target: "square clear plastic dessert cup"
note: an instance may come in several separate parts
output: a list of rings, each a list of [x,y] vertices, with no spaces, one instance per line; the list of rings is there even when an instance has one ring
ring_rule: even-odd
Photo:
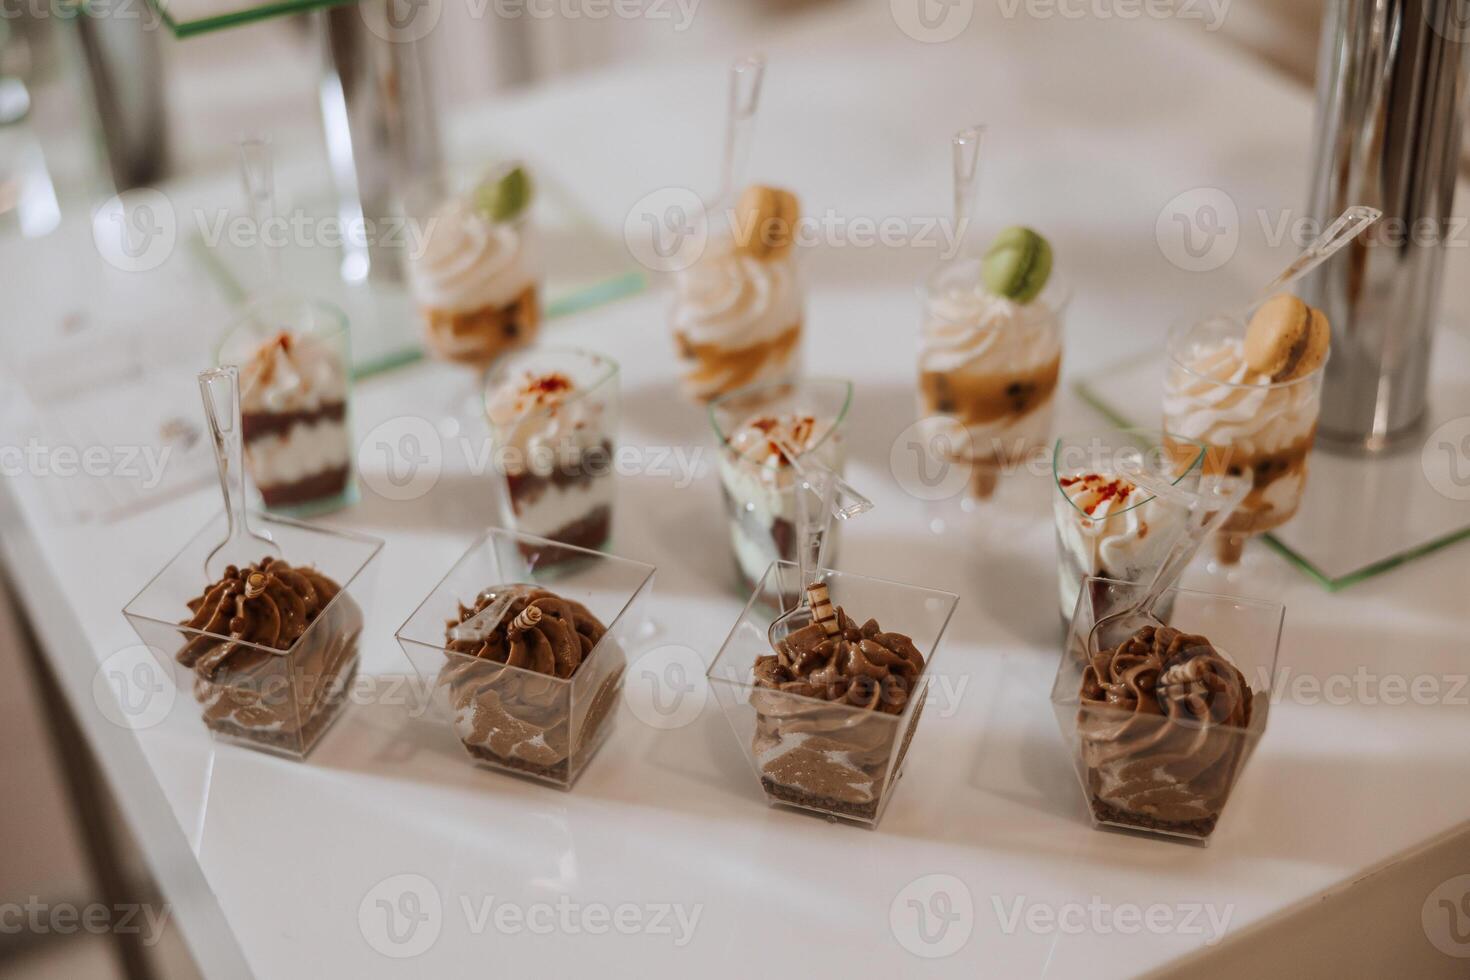
[[[418,674],[433,687],[433,707],[472,762],[487,768],[530,778],[568,791],[612,732],[629,650],[634,648],[646,619],[646,606],[656,572],[653,566],[495,527],[475,541],[394,635]],[[481,591],[511,583],[533,585],[582,604],[608,629],[570,678],[563,679],[447,649],[446,627],[460,618],[461,604],[472,609]],[[482,713],[489,721],[481,729],[475,719]]]
[[[502,356],[486,373],[482,386],[485,414],[491,433],[494,470],[503,483],[499,495],[501,525],[585,549],[602,550],[610,541],[616,482],[613,464],[620,421],[619,364],[607,357],[585,349],[538,346]],[[554,375],[564,376],[574,386],[570,394],[552,404],[497,419],[496,402],[530,378]]]
[[[1203,702],[1209,717],[1242,718],[1238,708],[1249,708],[1244,724],[1136,711],[1081,701],[1081,692],[1088,661],[1086,646],[1090,630],[1099,618],[1126,608],[1143,594],[1147,585],[1089,578],[1079,597],[1051,695],[1058,725],[1075,767],[1092,825],[1098,829],[1118,829],[1208,845],[1257,742],[1266,729],[1285,611],[1281,603],[1176,589],[1165,593],[1166,625],[1185,633],[1202,636],[1240,672],[1249,693],[1230,687],[1183,686],[1182,690],[1193,696],[1209,691]]]
[[[900,777],[908,750],[936,676],[934,659],[959,598],[953,594],[824,569],[822,575],[834,605],[845,608],[858,623],[874,618],[885,632],[905,633],[924,657],[925,665],[902,711],[898,715],[753,685],[753,671],[757,658],[773,653],[767,634],[770,624],[793,606],[800,574],[793,562],[775,562],[766,571],[706,674],[710,685],[769,805],[799,808],[873,828],[879,823]],[[799,753],[809,753],[810,759],[792,764]]]
[[[1157,430],[1100,428],[1061,435],[1053,446],[1052,467],[1056,492],[1053,502],[1059,570],[1060,617],[1065,627],[1075,609],[1079,585],[1089,577],[1133,581],[1150,581],[1182,529],[1186,508],[1177,502],[1161,500],[1137,487],[1115,483],[1128,480],[1128,473],[1146,473],[1188,492],[1196,489],[1202,472],[1204,444]]]
[[[798,517],[794,475],[788,467],[753,461],[732,449],[731,440],[743,424],[758,416],[809,415],[826,427],[818,440],[797,455],[798,462],[810,456],[841,475],[846,459],[845,429],[854,394],[854,384],[844,379],[815,379],[769,382],[738,389],[711,400],[708,411],[718,448],[721,487],[726,510],[733,562],[742,591],[753,589],[772,561],[796,559]],[[836,563],[836,538],[828,547],[828,563]]]
[[[340,591],[287,650],[234,641],[229,636],[181,626],[193,615],[187,604],[213,583],[205,576],[205,558],[225,537],[226,522],[223,511],[202,528],[124,608],[123,613],[158,662],[173,675],[177,689],[198,704],[204,724],[216,738],[298,759],[306,757],[343,710],[358,666],[358,647],[366,611],[371,605],[380,540],[363,535],[320,528],[276,516],[252,515],[252,528],[270,533],[280,549],[280,558],[294,566],[310,566],[340,585]],[[177,654],[201,636],[233,645],[235,665],[206,679],[178,661]]]
[[[334,511],[357,501],[355,446],[352,437],[352,366],[349,325],[345,312],[330,303],[288,293],[276,293],[249,301],[225,332],[215,350],[216,365],[241,367],[241,393],[247,469],[260,502],[271,512],[301,518]],[[305,385],[295,380],[272,400],[269,393],[247,390],[246,366],[266,343],[282,332],[313,341],[337,369],[341,392],[310,391],[310,377]],[[304,395],[306,404],[291,404]]]

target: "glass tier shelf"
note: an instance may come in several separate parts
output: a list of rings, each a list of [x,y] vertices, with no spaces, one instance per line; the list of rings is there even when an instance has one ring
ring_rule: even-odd
[[[247,0],[148,0],[175,37],[183,38],[276,17],[338,6],[356,0],[272,0],[268,2],[252,3]]]
[[[346,312],[352,329],[353,374],[360,378],[415,362],[424,357],[417,311],[405,284],[368,279],[352,283],[342,278],[342,249],[289,243],[278,250],[283,284],[294,292],[329,301]],[[544,331],[559,318],[638,293],[648,285],[644,271],[632,259],[623,242],[602,232],[575,200],[531,162],[537,185],[536,218],[546,255],[552,257],[544,287]],[[230,304],[241,302],[263,283],[263,261],[254,248],[233,244],[225,237],[211,245],[197,229],[189,241],[191,252]],[[295,201],[279,200],[280,213],[304,212],[311,220],[324,221],[337,214],[331,188],[324,186],[304,193]],[[453,172],[469,171],[467,167],[452,167]]]

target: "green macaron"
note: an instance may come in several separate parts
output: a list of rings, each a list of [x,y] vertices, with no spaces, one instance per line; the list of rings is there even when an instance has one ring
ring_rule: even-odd
[[[1012,225],[999,233],[984,256],[982,262],[982,280],[988,291],[1021,303],[1030,302],[1042,291],[1051,273],[1053,257],[1051,247],[1045,238],[1030,228]]]
[[[487,179],[476,189],[475,198],[476,205],[490,220],[499,223],[513,220],[529,205],[532,195],[532,183],[524,167],[515,166],[496,177]]]

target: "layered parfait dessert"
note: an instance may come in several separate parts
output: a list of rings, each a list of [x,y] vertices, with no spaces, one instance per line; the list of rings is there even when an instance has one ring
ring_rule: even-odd
[[[944,266],[931,279],[924,293],[924,315],[919,358],[919,400],[929,446],[940,455],[971,467],[970,496],[981,500],[993,494],[1000,472],[1046,442],[1050,429],[1053,395],[1058,381],[1062,354],[1061,315],[1065,300],[1057,286],[1048,291],[1053,256],[1048,242],[1031,229],[1015,227],[1003,230],[981,260],[961,260]]]
[[[754,589],[774,560],[796,560],[798,543],[797,475],[791,464],[792,452],[799,458],[808,453],[835,472],[841,472],[845,458],[845,446],[838,421],[802,412],[759,412],[745,417],[721,437],[720,476],[734,558],[740,578],[748,589]]]
[[[246,466],[266,507],[274,509],[314,509],[346,497],[351,483],[352,444],[347,410],[348,380],[345,353],[331,339],[300,332],[280,331],[258,346],[243,364],[240,375],[241,420]]]
[[[472,607],[460,605],[458,615],[446,623],[445,645],[451,656],[440,673],[440,682],[447,686],[454,728],[470,756],[490,764],[561,784],[594,752],[607,731],[604,724],[618,697],[624,672],[622,659],[605,649],[589,662],[608,630],[583,604],[529,584],[489,587],[478,594]],[[586,704],[574,704],[569,681],[587,670],[598,670]]]
[[[1205,472],[1252,478],[1252,489],[1216,537],[1216,556],[1227,565],[1239,561],[1246,538],[1279,526],[1294,517],[1304,493],[1309,454],[1316,436],[1323,369],[1329,354],[1330,330],[1325,314],[1289,294],[1278,294],[1259,306],[1246,327],[1232,317],[1216,317],[1174,330],[1169,341],[1170,362],[1163,402],[1165,429],[1206,445]]]
[[[916,693],[926,660],[908,636],[884,631],[872,618],[860,624],[841,607],[832,607],[825,583],[811,585],[811,608],[827,612],[778,642],[772,653],[755,660],[750,701],[757,714],[752,749],[765,791],[773,799],[803,807],[870,821],[875,819],[886,783],[897,776],[923,706],[913,712],[906,729],[901,731],[898,719]]]
[[[700,258],[676,276],[671,325],[680,360],[683,390],[692,398],[702,402],[753,383],[793,378],[799,373],[804,301],[794,251],[799,212],[796,198],[785,190],[753,185],[741,195],[726,229],[714,234]]]
[[[1061,569],[1059,583],[1062,618],[1068,620],[1075,609],[1081,584],[1088,576],[1129,582],[1149,581],[1170,551],[1186,516],[1183,508],[1162,500],[1123,477],[1108,473],[1088,472],[1058,478],[1060,493],[1054,504]]]
[[[540,243],[530,216],[532,185],[525,168],[515,165],[490,178],[468,194],[453,196],[426,210],[420,253],[408,256],[408,279],[420,312],[426,343],[432,355],[483,369],[505,351],[532,343],[539,330],[541,311],[538,287],[543,274]]]
[[[590,352],[573,349],[537,349],[500,362],[486,380],[486,411],[492,434],[495,467],[505,480],[503,515],[508,527],[573,546],[595,550],[605,547],[611,534],[615,481],[612,463],[618,416],[617,367],[612,361]]]
[[[1083,672],[1078,720],[1081,760],[1091,807],[1098,822],[1204,840],[1213,832],[1247,754],[1254,695],[1242,672],[1205,637],[1164,626],[1147,626],[1116,647],[1093,654]]]
[[[193,695],[202,708],[205,726],[223,735],[298,754],[305,754],[341,711],[358,663],[358,641],[364,620],[360,609],[335,581],[308,566],[296,566],[268,556],[243,568],[231,565],[199,595],[187,603],[192,617],[181,622],[191,636],[175,655],[178,662],[194,673]]]
[[[1081,584],[1089,577],[1127,582],[1151,582],[1187,524],[1188,501],[1160,498],[1139,483],[1166,484],[1189,495],[1198,489],[1204,447],[1161,432],[1121,430],[1062,436],[1057,442],[1052,461],[1057,494],[1053,499],[1059,561],[1059,594],[1062,619],[1067,623],[1075,611]]]

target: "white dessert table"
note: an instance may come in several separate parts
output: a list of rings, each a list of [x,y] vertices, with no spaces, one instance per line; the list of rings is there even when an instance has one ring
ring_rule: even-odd
[[[1433,888],[1470,870],[1469,690],[1464,608],[1470,545],[1454,547],[1333,596],[1282,564],[1260,586],[1289,606],[1280,666],[1310,683],[1281,699],[1212,845],[1206,849],[1092,831],[1047,697],[1059,650],[1049,484],[1045,475],[1016,476],[993,511],[959,533],[930,534],[928,508],[902,491],[889,467],[890,448],[911,420],[916,282],[934,252],[828,243],[809,256],[809,370],[857,380],[850,478],[879,503],[844,539],[843,568],[962,594],[940,664],[966,686],[954,712],[926,712],[884,823],[873,833],[767,807],[716,703],[659,715],[653,697],[705,698],[701,674],[738,614],[710,458],[690,487],[657,473],[622,478],[615,550],[658,565],[648,660],[634,659],[614,735],[570,795],[469,767],[450,733],[401,704],[407,664],[391,634],[494,512],[489,489],[445,431],[435,485],[413,501],[388,501],[369,462],[361,504],[324,522],[385,537],[364,640],[363,673],[374,679],[305,765],[211,742],[185,693],[145,726],[118,712],[106,670],[138,642],[118,610],[218,506],[212,487],[108,523],[65,521],[48,503],[58,476],[7,477],[0,500],[4,555],[47,653],[205,976],[230,977],[793,975],[1129,976],[1154,971],[1284,970],[1276,954],[1352,972],[1394,962],[1405,976],[1462,976],[1466,965],[1432,943]],[[981,191],[986,214],[1046,229],[1076,292],[1066,328],[1068,377],[1158,343],[1173,316],[1245,295],[1285,260],[1267,229],[1304,196],[1311,98],[1188,22],[1014,15],[982,3],[958,40],[923,44],[899,30],[888,6],[821,15],[773,42],[752,172],[798,190],[806,213],[844,219],[943,214],[949,197],[946,134],[976,120],[992,124]],[[716,174],[725,59],[670,41],[676,60],[555,84],[453,120],[456,140],[487,132],[536,154],[614,236],[639,198],[665,186],[707,186]],[[549,339],[602,349],[623,362],[625,445],[710,446],[702,415],[674,395],[662,295],[648,294],[556,323]],[[154,305],[204,299],[181,254],[150,273],[108,278],[95,296],[54,275],[78,242],[59,234],[43,241],[0,240],[0,267],[29,269],[12,329],[80,304],[142,315]],[[1171,198],[1200,187],[1224,190],[1241,214],[1239,253],[1211,274],[1178,269],[1161,250],[1155,226]],[[360,384],[355,409],[360,439],[391,442],[413,416],[433,417],[455,371],[423,363]],[[224,176],[165,188],[176,208],[232,192]],[[1450,315],[1470,309],[1464,249],[1452,255]],[[8,397],[0,420],[7,445],[26,436],[25,407]],[[1400,703],[1392,677],[1437,683],[1431,703]],[[1064,393],[1058,425],[1094,424],[1090,410]]]

